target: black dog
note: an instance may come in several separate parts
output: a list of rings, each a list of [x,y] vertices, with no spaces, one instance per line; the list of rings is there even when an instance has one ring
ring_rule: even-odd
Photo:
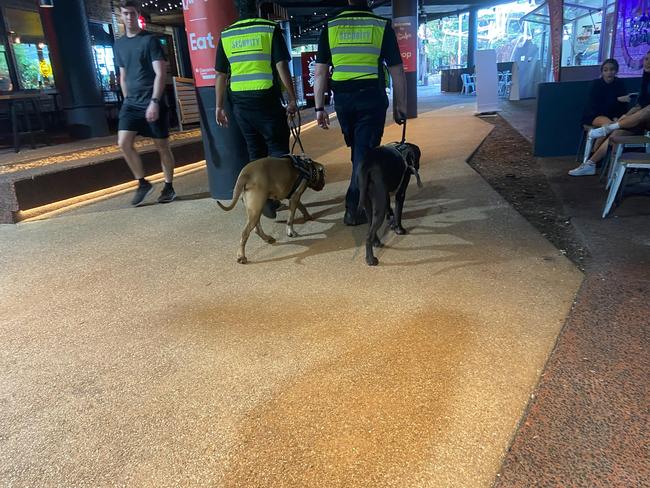
[[[406,234],[406,230],[402,227],[401,220],[406,191],[412,174],[416,176],[418,186],[423,187],[418,172],[421,152],[418,146],[408,143],[392,143],[369,150],[359,168],[358,181],[360,192],[359,208],[364,210],[368,218],[369,227],[366,243],[366,261],[368,265],[373,266],[378,264],[378,260],[373,253],[373,246],[378,247],[383,246],[377,235],[377,232],[387,215],[390,219],[390,227],[398,234]],[[394,215],[390,205],[390,193],[395,193],[395,210]]]

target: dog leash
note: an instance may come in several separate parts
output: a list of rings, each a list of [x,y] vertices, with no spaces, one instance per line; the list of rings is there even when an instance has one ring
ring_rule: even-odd
[[[301,127],[301,115],[299,110],[297,110],[297,116],[294,114],[289,115],[289,126],[291,134],[294,139],[293,143],[291,147],[291,154],[294,154],[296,144],[298,144],[301,150],[301,154],[306,154],[302,143],[300,139]],[[296,117],[297,119],[297,125],[296,122]]]
[[[402,134],[402,138],[400,144],[404,144],[406,140],[406,119],[404,119],[403,124]]]

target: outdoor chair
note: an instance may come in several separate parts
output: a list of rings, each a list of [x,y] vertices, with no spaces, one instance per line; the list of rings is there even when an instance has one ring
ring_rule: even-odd
[[[613,164],[614,168],[612,181],[605,203],[602,215],[603,219],[607,217],[615,202],[622,200],[622,194],[625,184],[625,179],[628,169],[646,169],[650,170],[650,154],[646,153],[622,153],[616,162]]]
[[[460,75],[461,79],[463,85],[461,90],[461,94],[469,95],[475,92],[476,88],[475,83],[470,75],[466,73]]]
[[[610,153],[608,158],[606,158],[603,168],[601,170],[601,181],[606,179],[606,190],[610,188],[614,174],[614,171],[617,166],[619,160],[625,149],[630,148],[645,148],[647,153],[650,149],[650,139],[647,135],[619,136],[610,136],[610,142],[616,147]]]
[[[174,77],[173,82],[179,127],[182,132],[186,125],[195,124],[200,124],[200,119],[199,108],[195,89],[194,80],[180,77]]]
[[[512,82],[511,73],[510,71],[498,72],[498,96],[505,98],[509,98]]]

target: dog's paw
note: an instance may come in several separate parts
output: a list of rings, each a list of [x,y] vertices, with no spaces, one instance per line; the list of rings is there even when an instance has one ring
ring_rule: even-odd
[[[287,228],[287,236],[293,238],[298,237],[298,233],[293,229],[289,228]]]
[[[376,266],[379,264],[379,260],[376,257],[372,256],[370,257],[366,257],[366,261],[369,266]]]
[[[397,226],[392,229],[394,230],[396,234],[403,235],[407,234],[408,233],[406,229],[405,229],[401,226]]]
[[[274,244],[276,243],[276,239],[272,237],[270,237],[265,241],[269,244]]]
[[[241,256],[237,258],[237,262],[240,264],[247,264],[248,261],[246,257],[245,256]]]

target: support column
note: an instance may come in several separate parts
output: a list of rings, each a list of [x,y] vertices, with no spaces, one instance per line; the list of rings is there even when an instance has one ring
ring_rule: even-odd
[[[60,94],[69,133],[74,138],[106,137],[109,133],[101,89],[97,75],[92,52],[87,16],[83,0],[68,0],[55,3],[54,8],[40,8],[41,17],[50,52],[57,90]]]
[[[468,27],[468,45],[467,64],[467,68],[472,69],[475,65],[475,52],[477,48],[478,36],[478,8],[473,8],[469,10]]]
[[[284,39],[286,43],[290,54],[291,54],[292,48],[290,21],[286,20],[287,21],[280,21],[280,25]],[[293,60],[289,62],[289,68],[292,78],[294,75]]]
[[[418,26],[418,0],[393,0],[392,7],[393,26],[398,40],[404,66],[406,76],[407,92],[407,118],[417,118],[417,84],[418,76],[417,72],[418,66],[417,30]]]
[[[211,196],[216,199],[230,199],[238,174],[248,162],[248,155],[245,142],[233,115],[231,105],[227,97],[224,105],[229,121],[229,128],[218,127],[215,118],[215,66],[216,50],[222,30],[236,20],[238,16],[232,0],[207,0],[192,2],[183,2],[183,10],[193,74],[197,92],[201,121],[201,125]]]

